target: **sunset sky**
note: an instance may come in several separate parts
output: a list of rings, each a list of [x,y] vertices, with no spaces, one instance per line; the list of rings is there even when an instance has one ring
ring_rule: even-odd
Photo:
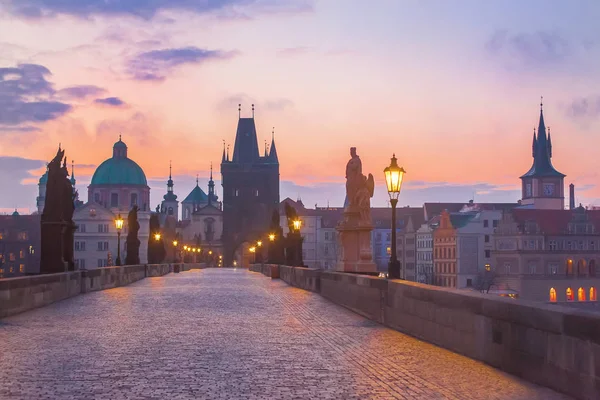
[[[520,198],[519,177],[530,168],[532,132],[538,123],[540,96],[544,97],[545,120],[552,133],[554,166],[576,185],[577,203],[600,205],[597,156],[600,143],[600,3],[596,0],[403,1],[399,0],[196,0],[1,0],[0,9],[0,209],[34,210],[37,182],[60,142],[76,165],[77,186],[85,201],[93,169],[109,156],[120,132],[129,147],[129,156],[147,172],[154,207],[165,193],[169,160],[173,160],[175,191],[182,200],[195,184],[196,173],[205,188],[211,161],[218,181],[223,142],[233,144],[237,119],[237,104],[242,102],[242,116],[250,116],[252,103],[256,103],[256,120],[261,148],[274,128],[281,169],[281,198],[300,196],[307,206],[341,205],[344,197],[344,173],[350,146],[356,146],[363,162],[363,172],[372,172],[377,182],[373,206],[387,205],[382,172],[394,152],[408,173],[399,205],[416,205],[432,201],[516,201]]]

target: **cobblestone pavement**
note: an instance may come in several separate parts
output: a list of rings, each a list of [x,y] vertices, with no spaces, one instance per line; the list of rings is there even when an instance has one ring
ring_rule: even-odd
[[[0,399],[378,399],[567,399],[552,391],[526,382],[480,363],[383,327],[313,294],[244,270],[197,270],[142,280],[130,286],[82,295],[42,308],[0,320]]]

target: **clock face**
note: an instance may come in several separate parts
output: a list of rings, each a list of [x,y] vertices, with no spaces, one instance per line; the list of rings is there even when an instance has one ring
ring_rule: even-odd
[[[548,196],[552,196],[554,193],[554,184],[544,184],[543,189],[544,187],[544,195]]]

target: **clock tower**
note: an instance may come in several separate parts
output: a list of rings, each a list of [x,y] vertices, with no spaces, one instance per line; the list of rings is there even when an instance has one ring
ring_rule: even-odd
[[[520,177],[522,181],[522,205],[529,208],[544,209],[564,209],[564,179],[565,175],[557,171],[553,166],[551,161],[552,155],[552,144],[549,130],[546,130],[543,113],[543,104],[540,104],[540,117],[536,137],[536,132],[534,128],[532,149],[533,165],[527,173]]]

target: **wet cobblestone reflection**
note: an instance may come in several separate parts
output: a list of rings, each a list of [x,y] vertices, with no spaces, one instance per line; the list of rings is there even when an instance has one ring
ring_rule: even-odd
[[[482,364],[375,324],[312,293],[289,287],[285,283],[242,270],[203,270],[146,279],[126,287],[83,295],[42,308],[0,320],[0,399],[379,399],[568,399],[550,390],[531,384]]]

